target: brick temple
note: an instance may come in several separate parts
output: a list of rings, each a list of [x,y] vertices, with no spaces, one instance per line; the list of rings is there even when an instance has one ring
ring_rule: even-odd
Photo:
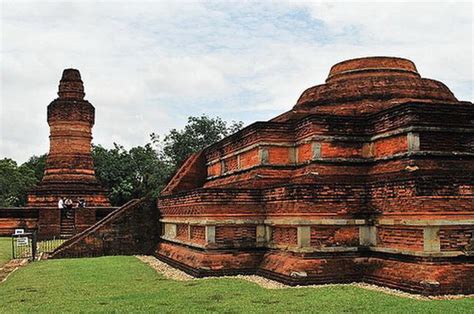
[[[64,69],[59,86],[58,97],[49,104],[47,110],[47,119],[50,129],[50,149],[48,154],[43,178],[40,184],[28,193],[27,207],[39,208],[38,219],[36,227],[41,230],[41,236],[59,236],[68,237],[96,223],[96,213],[92,208],[101,207],[110,207],[110,203],[106,195],[105,189],[101,187],[95,176],[93,161],[91,154],[92,128],[95,120],[95,108],[83,97],[85,96],[83,83],[79,71],[75,69]],[[80,199],[84,200],[86,205],[90,209],[76,209],[72,218],[57,210],[59,197],[69,198],[75,203]]]
[[[424,294],[474,293],[474,136],[474,119],[472,103],[459,101],[445,85],[437,81],[421,77],[412,61],[400,58],[372,57],[345,61],[332,66],[325,84],[313,86],[304,91],[292,109],[266,122],[257,122],[190,157],[163,191],[158,203],[163,229],[162,239],[154,252],[159,258],[196,276],[255,273],[292,285],[362,281]]]

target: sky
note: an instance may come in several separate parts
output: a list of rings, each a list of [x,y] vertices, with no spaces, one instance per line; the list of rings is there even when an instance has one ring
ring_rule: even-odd
[[[47,153],[49,148],[49,130],[46,120],[46,106],[57,97],[57,89],[63,68],[80,69],[85,88],[86,98],[96,107],[96,123],[93,129],[93,143],[111,148],[116,141],[128,148],[147,143],[151,132],[164,135],[171,129],[184,127],[188,116],[218,116],[228,121],[241,120],[247,125],[257,121],[264,121],[290,109],[306,88],[323,83],[332,65],[343,60],[366,56],[399,56],[414,61],[421,76],[444,82],[460,100],[473,101],[473,2],[393,2],[201,1],[197,2],[181,1],[11,1],[1,0],[0,44],[0,158],[8,157],[22,163],[31,156]]]

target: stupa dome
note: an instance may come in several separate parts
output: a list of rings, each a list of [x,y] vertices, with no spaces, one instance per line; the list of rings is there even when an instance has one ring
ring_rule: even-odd
[[[294,110],[319,110],[314,108],[320,106],[335,106],[330,111],[336,111],[338,106],[342,114],[349,109],[351,114],[370,112],[372,107],[376,111],[405,101],[450,102],[458,102],[451,91],[441,82],[421,77],[412,61],[406,59],[394,57],[366,57],[347,60],[336,64],[331,68],[325,84],[313,86],[304,91],[295,105]]]

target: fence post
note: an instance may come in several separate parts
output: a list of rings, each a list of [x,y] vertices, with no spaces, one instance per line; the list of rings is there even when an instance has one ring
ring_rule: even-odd
[[[35,261],[36,254],[37,248],[37,242],[36,231],[34,231],[32,235],[32,261]]]

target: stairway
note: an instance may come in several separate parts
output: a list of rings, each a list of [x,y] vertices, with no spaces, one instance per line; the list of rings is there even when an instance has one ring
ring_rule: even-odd
[[[72,237],[75,233],[75,224],[74,213],[72,209],[70,216],[66,215],[66,210],[63,210],[61,214],[60,236],[60,238],[66,239]]]
[[[52,252],[49,257],[50,258],[79,257],[88,256],[104,256],[104,234],[112,230],[111,225],[128,213],[132,212],[142,207],[147,200],[143,198],[141,199],[135,199],[128,202],[124,205],[110,213],[104,218],[95,224],[84,230],[70,237]],[[124,255],[129,248],[131,247],[126,245],[122,247],[125,250],[113,255]],[[122,235],[122,239],[130,238],[130,235],[126,229],[122,229],[125,230],[126,235]],[[85,252],[84,247],[89,247]],[[148,236],[154,236],[151,232]],[[120,241],[120,236],[117,241]],[[92,242],[91,239],[95,239]]]

